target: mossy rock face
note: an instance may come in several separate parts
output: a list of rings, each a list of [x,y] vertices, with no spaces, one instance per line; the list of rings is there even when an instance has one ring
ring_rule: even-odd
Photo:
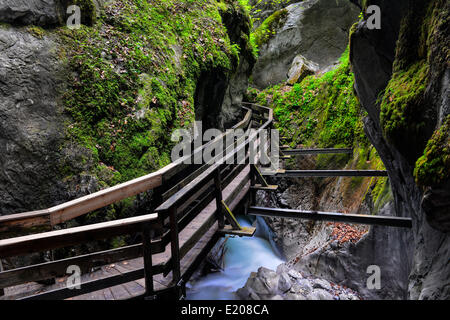
[[[252,35],[254,38],[254,43],[259,47],[265,44],[276,34],[276,30],[282,26],[287,18],[288,12],[285,8],[277,11],[270,16],[256,29]]]
[[[105,184],[111,185],[128,180],[155,170],[170,162],[170,151],[173,144],[170,140],[171,132],[177,128],[188,128],[195,118],[195,95],[203,74],[210,72],[219,73],[227,80],[235,71],[242,53],[252,55],[248,38],[250,31],[249,18],[239,1],[231,0],[218,2],[211,0],[185,1],[181,0],[125,0],[108,3],[103,13],[92,26],[82,26],[79,30],[57,29],[63,44],[62,54],[68,65],[67,81],[68,85],[63,97],[66,112],[70,119],[67,129],[69,141],[74,141],[91,150],[96,162],[109,168],[111,174],[102,176],[111,178]],[[78,4],[94,18],[95,8],[92,0],[78,0],[73,4]],[[243,20],[239,25],[225,23],[224,17],[237,17]]]
[[[380,121],[385,137],[400,150],[405,154],[412,157],[417,156],[424,149],[424,138],[429,130],[433,120],[423,107],[426,103],[425,93],[428,82],[429,67],[425,61],[420,61],[411,66],[405,71],[397,71],[393,76],[385,90],[381,105]]]
[[[434,186],[450,180],[450,116],[447,116],[446,120],[442,126],[437,130],[436,130],[431,138],[428,142],[424,152],[423,156],[418,159],[414,171],[414,175],[417,183],[422,186]]]

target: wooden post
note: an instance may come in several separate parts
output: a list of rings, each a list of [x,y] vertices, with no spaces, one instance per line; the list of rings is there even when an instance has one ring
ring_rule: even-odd
[[[171,236],[171,246],[172,266],[172,270],[173,282],[176,287],[181,277],[180,263],[179,240],[178,228],[177,213],[177,209],[174,205],[169,211],[170,222]]]
[[[216,206],[216,215],[218,222],[219,229],[223,229],[225,225],[222,205],[222,189],[221,184],[220,165],[219,167],[215,173],[214,180],[215,186]]]
[[[142,236],[143,246],[144,271],[145,277],[145,287],[146,291],[145,296],[149,298],[154,296],[153,274],[152,269],[152,264],[151,235],[150,224],[145,224],[143,228]]]
[[[250,182],[251,182],[250,186],[255,186],[256,182],[256,173],[255,166],[254,164],[250,164]],[[257,204],[255,202],[256,198],[256,191],[252,189],[250,189],[250,206],[253,206]]]
[[[3,288],[1,288],[0,291],[0,296],[3,296],[5,293]],[[0,272],[4,271],[3,270],[3,268],[2,263],[0,258]]]

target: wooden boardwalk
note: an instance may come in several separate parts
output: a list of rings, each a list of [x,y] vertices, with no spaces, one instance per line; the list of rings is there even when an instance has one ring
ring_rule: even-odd
[[[0,217],[0,258],[15,257],[88,243],[97,240],[130,235],[138,239],[131,245],[99,252],[92,252],[79,256],[27,266],[11,270],[0,270],[0,300],[23,299],[117,300],[132,299],[183,299],[186,283],[204,258],[221,236],[228,234],[240,236],[253,236],[255,228],[241,228],[233,213],[246,202],[254,205],[257,190],[272,192],[278,189],[276,185],[269,185],[261,172],[255,164],[249,164],[250,149],[255,141],[258,150],[268,154],[273,143],[260,144],[259,136],[264,130],[273,128],[273,111],[265,107],[244,103],[245,118],[231,129],[243,129],[247,134],[241,137],[233,137],[234,145],[226,147],[230,132],[225,133],[208,143],[194,150],[192,154],[153,173],[47,209]],[[139,194],[153,189],[154,213],[128,218],[54,231],[47,231],[62,223]],[[410,221],[382,217],[346,215],[336,213],[288,211],[279,209],[250,207],[249,214],[269,216],[322,220],[336,220],[349,222],[410,227]],[[279,170],[271,178],[288,177],[319,177],[386,176],[386,171],[304,170],[287,171]],[[212,164],[194,165],[183,163],[187,159],[193,159],[207,148],[221,141],[225,147],[223,162],[216,161]],[[78,266],[82,272],[80,289],[69,289],[67,271],[68,266]],[[351,153],[351,149],[288,150],[292,154]],[[246,164],[229,164],[227,160],[234,160],[244,150]],[[55,284],[50,285],[38,284],[41,280],[55,279]],[[42,232],[30,235],[30,231],[37,228]]]
[[[216,206],[215,201],[211,201],[179,234],[180,247],[180,251],[182,255],[181,264],[181,271],[183,276],[191,274],[200,261],[196,261],[196,258],[203,256],[202,251],[210,249],[213,244],[215,244],[218,238],[218,224],[215,218]],[[145,279],[143,278],[137,280],[101,290],[69,298],[71,300],[123,300],[143,295],[145,292]],[[142,257],[134,259],[120,262],[101,267],[99,270],[86,274],[82,275],[81,279],[82,283],[142,269],[144,268],[144,262]],[[250,187],[249,165],[222,191],[222,195],[231,210],[235,209],[238,205],[245,197]],[[5,296],[0,297],[0,300],[13,299],[19,299],[23,297],[49,292],[56,289],[65,288],[68,277],[61,277],[56,279],[56,284],[52,285],[40,285],[36,283],[29,283],[17,286],[11,287],[5,289]],[[153,280],[155,291],[160,291],[168,289],[174,285],[172,281],[172,272],[165,277],[161,274],[154,276]],[[153,265],[167,265],[171,257],[171,249],[169,243],[163,252],[153,255]],[[189,241],[194,233],[202,232],[206,231],[203,236],[188,251]],[[234,194],[238,195],[231,198]]]

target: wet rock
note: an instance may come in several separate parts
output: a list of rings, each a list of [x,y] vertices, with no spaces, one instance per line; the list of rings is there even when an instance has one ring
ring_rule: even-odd
[[[278,286],[278,290],[282,291],[280,292],[285,292],[289,291],[292,285],[290,278],[286,273],[282,273],[279,278]]]
[[[238,289],[236,293],[241,299],[246,300],[260,300],[259,296],[254,291],[253,289],[247,286],[244,287],[239,289]]]
[[[307,279],[302,279],[295,282],[294,283],[291,288],[291,292],[304,294],[305,295],[312,291],[313,289],[311,282]]]

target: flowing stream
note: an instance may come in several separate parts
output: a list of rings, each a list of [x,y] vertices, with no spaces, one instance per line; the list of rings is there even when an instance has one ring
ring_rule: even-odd
[[[263,219],[257,219],[257,231],[253,237],[230,237],[226,242],[226,252],[224,256],[224,270],[209,274],[196,280],[190,281],[187,285],[187,300],[229,300],[238,299],[234,292],[238,289],[244,286],[251,272],[255,272],[262,266],[276,271],[278,265],[284,262],[278,253],[276,247],[271,244],[269,230]],[[241,225],[247,227],[252,225],[249,217],[236,217]]]

